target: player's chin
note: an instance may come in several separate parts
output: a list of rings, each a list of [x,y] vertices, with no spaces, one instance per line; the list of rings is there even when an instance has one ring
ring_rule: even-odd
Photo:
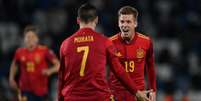
[[[123,39],[125,41],[129,41],[130,39],[130,37],[124,36]]]

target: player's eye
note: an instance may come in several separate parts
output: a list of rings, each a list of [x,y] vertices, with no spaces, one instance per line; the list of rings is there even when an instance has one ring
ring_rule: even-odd
[[[124,21],[122,20],[119,22],[124,23]]]
[[[132,22],[129,20],[126,21],[128,24]]]

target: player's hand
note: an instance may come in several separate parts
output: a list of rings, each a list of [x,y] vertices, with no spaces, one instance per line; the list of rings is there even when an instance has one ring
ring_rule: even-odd
[[[51,75],[51,71],[48,69],[44,69],[43,71],[42,69],[42,74],[46,76],[50,76]]]
[[[149,96],[150,101],[156,101],[156,92],[151,92],[150,91]]]
[[[18,89],[18,88],[17,84],[15,80],[9,80],[9,84],[11,88],[17,91]]]
[[[18,100],[21,101],[28,101],[26,96],[24,96],[18,95]]]
[[[153,90],[144,91],[140,91],[138,90],[136,94],[137,101],[152,101],[147,97],[147,93],[153,92],[151,91]]]

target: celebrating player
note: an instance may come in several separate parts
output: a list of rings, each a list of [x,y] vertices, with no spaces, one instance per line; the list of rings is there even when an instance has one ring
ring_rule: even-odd
[[[119,60],[120,58],[121,63],[124,67],[125,71],[129,74],[132,79],[136,84],[137,90],[141,90],[142,91],[146,90],[145,87],[145,79],[144,75],[145,67],[148,74],[149,88],[153,90],[153,91],[150,95],[150,100],[155,101],[156,85],[156,78],[155,74],[154,63],[153,46],[150,37],[144,35],[135,31],[135,29],[137,26],[137,20],[138,12],[135,8],[128,6],[124,6],[119,10],[118,15],[118,24],[121,31],[112,37],[111,38],[112,41],[115,46],[119,52],[118,54],[120,55]],[[116,78],[111,72],[110,79],[111,87],[115,97],[117,97],[118,101],[136,101],[136,97],[134,97],[129,91],[128,93],[128,89],[124,87],[124,83],[123,85],[118,78]]]

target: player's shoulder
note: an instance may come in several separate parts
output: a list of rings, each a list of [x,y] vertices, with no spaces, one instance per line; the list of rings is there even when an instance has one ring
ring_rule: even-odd
[[[106,36],[102,33],[98,32],[94,32],[95,38],[101,40],[101,41],[105,41],[108,40],[108,37]]]
[[[106,36],[102,33],[98,32],[96,32],[96,37],[97,35],[96,39],[98,39],[100,43],[101,42],[103,44],[107,45],[106,46],[112,43],[112,41]]]
[[[66,51],[69,44],[70,43],[72,43],[68,40],[72,40],[73,37],[71,36],[67,38],[63,41],[62,42],[60,46],[60,52],[64,52],[65,54],[65,50]]]
[[[108,38],[112,41],[118,40],[118,33],[114,35]]]
[[[70,36],[62,41],[61,46],[65,45],[70,42],[70,39],[72,41],[75,36],[73,35]]]
[[[17,48],[16,52],[19,53],[25,51],[27,49],[24,47],[20,47],[18,48]]]
[[[38,45],[38,49],[45,50],[49,49],[48,48],[48,46],[44,45]]]
[[[105,33],[97,32],[94,31],[94,35],[95,35],[102,38],[106,38],[107,37],[103,34]]]
[[[143,40],[150,41],[151,39],[148,35],[137,32],[136,32],[138,37]]]

